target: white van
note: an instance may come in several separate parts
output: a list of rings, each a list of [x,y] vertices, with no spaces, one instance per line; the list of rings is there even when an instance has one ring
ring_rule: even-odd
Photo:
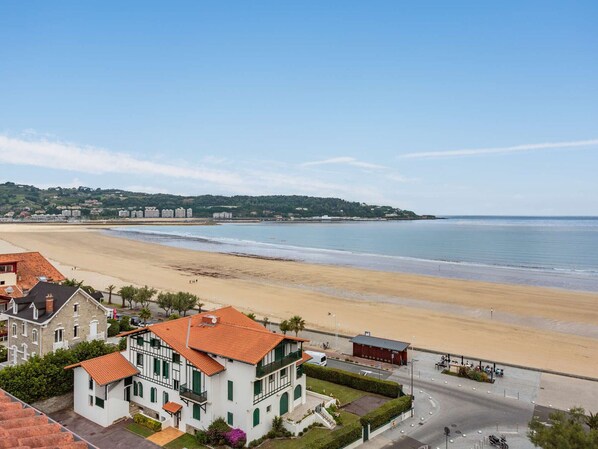
[[[327,359],[326,354],[320,352],[310,351],[306,351],[304,352],[312,357],[307,363],[316,364],[316,365],[325,366],[327,365]]]

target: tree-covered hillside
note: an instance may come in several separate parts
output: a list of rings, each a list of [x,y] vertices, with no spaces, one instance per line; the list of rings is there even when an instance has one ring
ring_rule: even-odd
[[[388,206],[368,205],[364,203],[351,202],[336,198],[326,198],[290,195],[248,196],[220,196],[214,195],[184,196],[165,194],[151,194],[112,189],[93,189],[85,187],[71,188],[54,187],[46,189],[6,182],[0,185],[0,216],[13,213],[15,218],[20,215],[35,214],[60,214],[63,208],[75,208],[81,210],[81,215],[102,218],[117,218],[119,210],[141,210],[148,206],[160,209],[192,208],[194,217],[211,217],[214,212],[231,212],[234,218],[306,218],[327,215],[331,217],[344,217],[410,219],[423,218],[413,212]]]

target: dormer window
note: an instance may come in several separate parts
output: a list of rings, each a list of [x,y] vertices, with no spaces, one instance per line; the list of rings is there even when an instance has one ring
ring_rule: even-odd
[[[18,312],[18,307],[16,302],[14,300],[13,303],[13,314],[17,314]]]
[[[33,307],[33,319],[36,320],[38,319],[38,310],[35,306],[34,304]]]

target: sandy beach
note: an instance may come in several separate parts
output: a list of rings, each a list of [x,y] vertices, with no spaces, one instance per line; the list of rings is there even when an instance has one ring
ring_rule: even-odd
[[[334,330],[335,322],[329,313],[335,313],[340,333],[355,334],[369,330],[373,335],[407,341],[419,347],[598,378],[598,298],[598,294],[516,285],[508,285],[309,264],[287,261],[270,260],[188,250],[102,235],[101,229],[83,226],[0,224],[0,253],[24,250],[39,251],[55,263],[64,274],[103,289],[110,283],[120,286],[126,284],[149,285],[162,290],[185,290],[199,295],[210,308],[227,304],[276,320],[298,314],[304,317],[309,327]]]

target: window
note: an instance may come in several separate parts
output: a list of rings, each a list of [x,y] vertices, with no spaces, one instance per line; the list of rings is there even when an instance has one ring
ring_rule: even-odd
[[[23,336],[27,336],[27,327],[26,323],[22,323],[22,334]]]
[[[137,339],[137,345],[139,346],[143,346],[144,343],[143,336],[137,336],[136,341]]]
[[[260,413],[259,408],[256,408],[253,413],[253,427],[259,425],[260,421]]]
[[[164,360],[162,362],[162,374],[165,379],[168,379],[169,377],[169,362]]]
[[[79,306],[78,302],[77,304],[76,302],[73,306],[73,316],[78,316]]]
[[[23,356],[23,360],[27,360],[28,357],[27,346],[24,342],[22,345]]]
[[[143,398],[143,384],[140,382],[138,382],[138,396],[141,398]]]
[[[302,386],[298,384],[294,390],[294,400],[297,400],[301,398],[302,396]]]
[[[89,406],[93,406],[94,404],[94,397],[91,395],[89,395]]]
[[[229,426],[233,426],[233,414],[231,412],[227,412],[227,423]]]
[[[18,312],[18,308],[17,303],[13,301],[13,314],[17,314]]]
[[[271,374],[268,379],[270,383],[273,383],[275,379],[275,375],[273,374]]]
[[[38,310],[34,305],[33,310],[33,316],[34,320],[37,320],[39,316],[38,315]]]
[[[231,401],[233,400],[233,381],[228,380],[228,400]]]
[[[143,367],[143,354],[141,353],[137,353],[136,360],[137,366]]]
[[[259,395],[262,391],[262,382],[261,380],[257,380],[254,384],[254,395]]]
[[[150,400],[153,404],[154,403],[157,401],[157,389],[154,387],[153,386],[150,390]]]
[[[285,368],[281,370],[280,375],[282,377],[286,377],[287,375],[287,368]]]
[[[73,334],[74,338],[78,338],[78,329],[79,325],[75,325],[73,328]]]
[[[271,411],[271,405],[268,405],[266,410],[269,414]]]
[[[201,414],[201,408],[199,404],[195,404],[194,402],[193,407],[193,419],[200,420]]]
[[[177,380],[173,380],[173,387],[175,390],[179,390],[179,381]]]
[[[13,337],[17,337],[17,325],[18,324],[14,323],[12,325],[12,335]]]
[[[133,394],[134,396],[138,396],[138,384],[137,382],[133,382]]]
[[[178,364],[180,364],[180,354],[176,353],[173,353],[172,356],[172,362]]]
[[[159,349],[160,347],[160,340],[159,340],[155,338],[151,338],[150,341],[150,345],[152,348],[156,348]]]
[[[64,329],[60,328],[55,330],[55,335],[54,342],[57,343],[62,342],[63,340]]]
[[[32,332],[32,340],[33,344],[38,344],[38,333],[37,329],[33,329]]]
[[[90,375],[88,381],[88,386],[89,390],[93,390],[93,379]]]
[[[96,406],[101,407],[99,408],[104,408],[104,400],[100,398],[96,397],[95,398],[95,402]]]
[[[163,394],[163,405],[167,403],[168,401],[169,403],[169,396],[168,392],[164,391]]]
[[[159,376],[160,374],[160,360],[156,358],[154,358],[153,361],[153,374]]]

